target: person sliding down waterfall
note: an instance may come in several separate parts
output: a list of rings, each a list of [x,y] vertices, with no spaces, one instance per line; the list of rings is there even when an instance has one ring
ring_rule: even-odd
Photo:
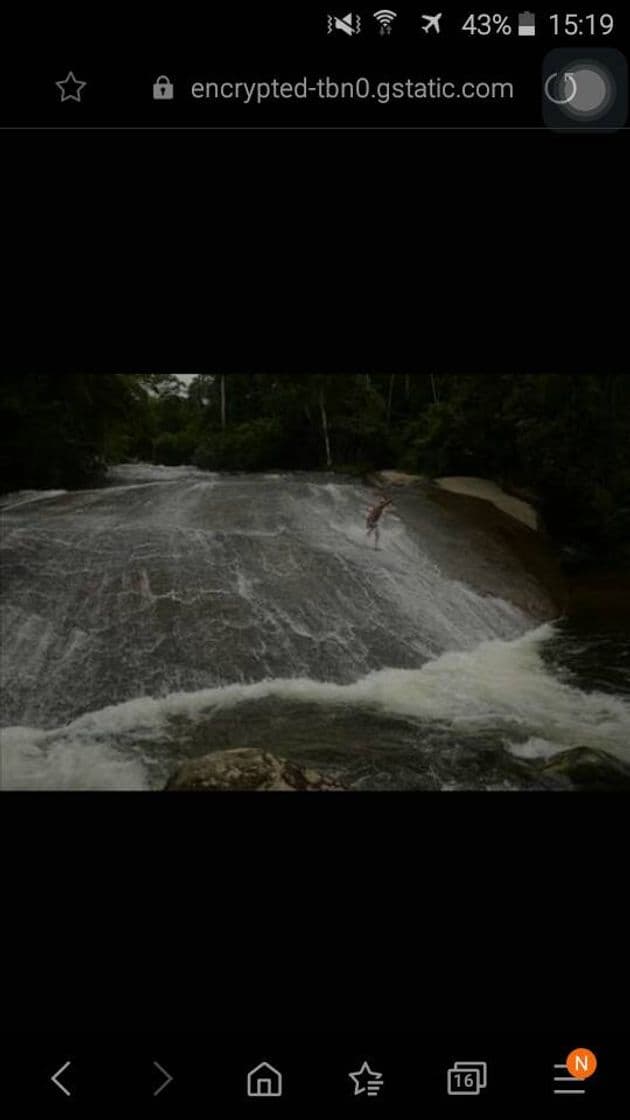
[[[368,539],[373,532],[375,543],[375,550],[379,548],[380,532],[380,521],[387,507],[393,505],[393,499],[383,496],[379,501],[369,508],[367,515],[367,521],[366,523]]]

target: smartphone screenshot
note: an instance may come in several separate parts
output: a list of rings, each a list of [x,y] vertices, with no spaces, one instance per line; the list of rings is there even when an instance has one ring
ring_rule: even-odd
[[[627,354],[628,16],[623,5],[578,9],[306,5],[139,13],[58,11],[6,31],[1,109],[5,279],[0,410],[0,783],[7,911],[0,1101],[87,1114],[123,1100],[145,1113],[353,1111],[504,1112],[513,1104],[602,1115],[625,1100],[628,1038],[622,1021],[630,742],[630,397]]]

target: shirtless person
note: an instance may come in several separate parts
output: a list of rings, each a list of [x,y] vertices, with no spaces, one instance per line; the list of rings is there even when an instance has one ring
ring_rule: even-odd
[[[378,549],[380,537],[380,532],[379,523],[387,507],[393,504],[393,499],[383,496],[377,503],[370,507],[368,511],[366,524],[368,537],[374,532],[375,544],[375,549]]]

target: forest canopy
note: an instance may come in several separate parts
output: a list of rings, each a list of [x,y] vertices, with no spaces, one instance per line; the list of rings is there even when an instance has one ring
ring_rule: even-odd
[[[630,555],[630,383],[621,374],[433,374],[429,373],[329,374],[204,373],[183,379],[174,374],[5,373],[0,383],[1,487],[5,491],[34,487],[69,488],[98,483],[108,465],[136,459],[167,465],[191,464],[214,471],[309,470],[330,469],[361,474],[375,469],[394,468],[427,475],[464,474],[493,478],[508,488],[530,492],[538,500],[547,527],[561,542],[594,552]]]

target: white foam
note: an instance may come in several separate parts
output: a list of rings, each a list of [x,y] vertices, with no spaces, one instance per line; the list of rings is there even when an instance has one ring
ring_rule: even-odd
[[[0,510],[7,511],[25,505],[52,499],[65,495],[69,492],[65,490],[48,490],[46,491],[23,491],[5,495],[0,500]]]
[[[182,481],[189,477],[210,479],[220,477],[216,472],[207,472],[191,465],[170,466],[138,462],[117,465],[110,468],[107,473],[107,478],[121,481],[144,482]]]
[[[111,791],[144,790],[150,788],[147,773],[141,760],[125,754],[108,745],[96,741],[87,742],[80,737],[62,736],[56,742],[50,734],[36,729],[16,727],[0,730],[0,790],[34,790]]]
[[[88,494],[94,494],[105,498],[117,493],[125,493],[136,490],[162,487],[166,484],[175,485],[179,480],[173,479],[156,480],[143,482],[130,483],[125,483],[115,486],[108,485],[90,489],[84,489],[77,493],[81,496]]]
[[[536,737],[532,737],[521,743],[507,743],[506,747],[515,757],[527,760],[549,759],[565,751],[565,746],[560,743],[554,743],[546,739]]]
[[[581,746],[601,750],[630,763],[630,703],[599,692],[585,693],[557,679],[546,669],[540,649],[555,631],[550,623],[514,641],[489,640],[471,651],[447,653],[417,670],[384,670],[373,672],[349,685],[309,679],[270,679],[248,684],[236,684],[189,693],[173,693],[162,698],[143,697],[83,715],[64,727],[42,733],[41,729],[12,728],[0,733],[9,748],[5,769],[7,788],[19,788],[42,767],[43,778],[56,788],[92,788],[104,781],[111,783],[97,788],[140,788],[147,779],[139,767],[142,739],[158,739],[168,734],[168,721],[179,716],[193,721],[236,706],[270,698],[310,704],[359,706],[424,722],[438,722],[467,733],[504,730],[508,739],[518,734],[510,749],[521,757],[538,758]],[[110,748],[111,741],[130,735],[136,758],[132,762]]]

